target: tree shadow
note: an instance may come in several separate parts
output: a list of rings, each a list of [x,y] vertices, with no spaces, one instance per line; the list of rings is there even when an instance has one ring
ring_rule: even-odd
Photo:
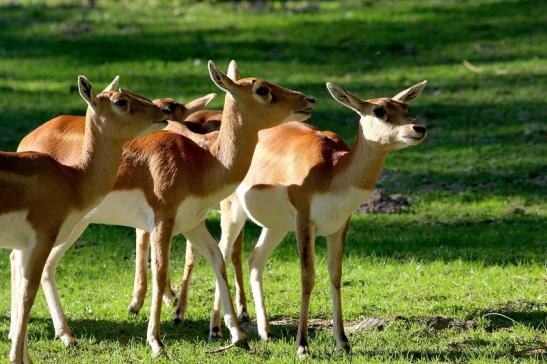
[[[469,316],[482,317],[485,321],[485,330],[491,332],[520,325],[528,327],[537,330],[545,331],[547,328],[547,303],[543,302],[532,302],[521,300],[511,301],[497,307],[493,307],[480,310]]]
[[[146,342],[147,328],[148,322],[146,318],[137,317],[126,320],[117,321],[104,319],[67,319],[68,323],[72,330],[76,338],[82,338],[91,339],[98,342],[104,341],[115,342],[125,345],[132,341],[141,341]],[[208,343],[208,333],[209,321],[205,319],[200,319],[196,320],[187,318],[180,324],[174,326],[171,322],[163,321],[161,324],[161,337],[166,343],[181,340],[193,343],[199,342],[204,343]],[[32,314],[30,319],[31,331],[33,323],[47,328],[46,334],[48,338],[54,338],[55,335],[51,319],[40,317],[32,317]],[[5,317],[0,317],[0,325],[9,327],[9,318]],[[224,337],[229,339],[229,333],[226,329]],[[2,334],[2,339],[8,341],[7,337]]]
[[[40,57],[54,54],[88,65],[127,60],[138,61],[158,60],[173,61],[206,57],[220,59],[232,58],[233,50],[237,49],[238,59],[243,61],[260,62],[287,60],[298,63],[338,64],[344,58],[344,65],[356,67],[368,58],[367,68],[384,69],[406,63],[410,59],[420,59],[419,63],[432,64],[459,62],[462,55],[458,52],[447,53],[439,51],[454,44],[469,45],[462,47],[475,54],[474,59],[478,61],[515,59],[516,55],[499,53],[494,50],[484,51],[473,50],[472,45],[480,41],[494,42],[500,40],[522,39],[542,34],[542,18],[534,15],[540,13],[542,6],[531,2],[517,3],[506,1],[487,4],[460,6],[425,5],[416,7],[424,15],[412,20],[392,19],[385,17],[368,19],[366,10],[355,18],[310,20],[305,14],[291,14],[293,21],[250,29],[243,26],[228,25],[230,37],[225,36],[226,29],[190,29],[178,30],[172,26],[153,31],[146,28],[134,34],[125,34],[119,30],[124,28],[126,20],[122,21],[106,34],[93,28],[101,28],[97,20],[86,15],[91,9],[76,7],[32,5],[20,7],[4,7],[1,21],[6,29],[0,37],[0,45],[8,45],[8,51],[5,57]],[[53,38],[48,34],[29,37],[14,30],[27,25],[35,23],[50,27],[68,21],[79,27],[83,21],[90,28],[72,32],[60,30],[57,37]],[[252,30],[257,40],[250,40],[243,35]],[[346,5],[349,10],[358,11],[363,9]]]
[[[538,226],[547,226],[546,218],[531,216],[525,216],[494,218],[486,217],[482,219],[457,218],[450,222],[439,221],[432,217],[431,221],[416,221],[412,219],[386,219],[374,215],[352,220],[347,235],[344,253],[346,257],[373,258],[382,258],[399,263],[414,261],[427,262],[449,262],[457,260],[478,262],[485,266],[500,265],[543,264],[546,252],[545,241],[545,234],[538,234]],[[290,232],[273,253],[271,259],[282,261],[297,259],[294,234]],[[260,234],[260,227],[248,221],[245,227],[244,260],[248,257]],[[214,218],[207,221],[208,228],[217,239],[220,235],[219,220]],[[326,257],[326,246],[320,237],[316,247],[316,256]],[[360,236],[368,236],[365,241],[360,240]]]

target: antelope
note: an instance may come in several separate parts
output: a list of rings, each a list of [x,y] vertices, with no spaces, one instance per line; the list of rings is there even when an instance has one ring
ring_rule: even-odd
[[[201,110],[193,113],[186,118],[183,123],[185,126],[193,132],[199,134],[208,134],[219,130],[222,116],[222,112],[217,110]]]
[[[102,200],[114,184],[117,170],[121,158],[123,141],[156,130],[165,125],[170,111],[159,107],[143,97],[124,90],[95,93],[90,82],[83,76],[78,76],[78,86],[80,95],[87,103],[84,132],[77,152],[79,156],[70,164],[62,164],[48,155],[37,152],[0,152],[0,247],[13,249],[11,260],[11,288],[12,292],[10,338],[12,342],[9,358],[12,363],[31,363],[28,348],[27,328],[31,308],[34,301],[46,259],[53,248],[64,241],[78,222]]]
[[[52,156],[59,162],[66,165],[70,165],[76,163],[80,157],[81,143],[85,128],[85,116],[61,115],[45,123],[24,137],[19,144],[17,151],[43,151]],[[52,256],[46,263],[42,277],[43,286],[54,323],[56,336],[60,338],[65,346],[74,345],[76,341],[62,314],[59,314],[55,307],[61,307],[61,303],[56,289],[50,289],[55,283],[56,266],[58,262],[52,257],[60,258],[69,247],[68,245],[61,245],[54,248]],[[164,130],[173,130],[193,136],[184,123],[187,117],[192,114],[197,113],[217,96],[212,93],[191,101],[185,104],[181,104],[170,98],[156,99],[151,102],[162,108],[171,111],[171,115]],[[169,278],[167,277],[166,289],[163,296],[164,303],[171,305],[174,301],[174,295]],[[117,76],[103,91],[113,91],[118,87],[119,77]],[[146,292],[146,260],[145,263],[144,280],[135,280],[141,290],[143,285]],[[58,144],[57,139],[62,137],[62,144]],[[41,144],[45,143],[49,146],[46,150]],[[130,312],[136,312],[139,310],[130,310]]]
[[[165,351],[159,336],[161,299],[165,290],[172,234],[182,233],[207,260],[212,266],[216,276],[222,304],[225,309],[224,321],[230,331],[233,345],[248,347],[246,338],[237,321],[228,288],[223,257],[216,243],[205,226],[205,216],[208,210],[230,195],[243,179],[248,169],[258,137],[258,131],[291,120],[303,121],[309,118],[314,100],[299,92],[289,90],[257,78],[249,78],[233,81],[210,61],[208,65],[209,73],[214,84],[226,93],[222,123],[217,139],[207,150],[201,147],[185,135],[166,131],[159,132],[126,144],[122,161],[114,188],[105,199],[65,241],[63,248],[53,252],[49,259],[53,270],[64,252],[71,245],[90,222],[130,226],[149,233],[151,246],[153,282],[151,311],[147,334],[147,339],[155,357]],[[71,146],[61,136],[58,140],[45,139],[39,150],[47,152]],[[50,302],[54,306],[53,319],[64,317],[59,302]],[[238,74],[237,64],[231,61],[229,74]],[[56,290],[55,284],[44,282],[50,285],[49,289]]]
[[[220,128],[222,116],[222,111],[216,110],[201,110],[192,113],[180,123],[171,123],[164,129],[170,131],[179,133],[189,137],[197,144],[203,148],[208,149],[218,137],[218,131]],[[147,288],[147,269],[149,242],[150,237],[148,232],[136,228],[136,259],[134,288],[133,290],[131,303],[129,307],[130,312],[134,313],[138,313],[143,306]],[[178,300],[173,301],[172,296],[164,296],[164,301],[169,302],[176,302],[177,308],[174,316],[173,323],[176,324],[182,322],[185,313],[187,302],[186,294],[182,294],[182,292],[187,292],[188,278],[195,263],[193,262],[184,266],[191,271],[184,271],[183,280],[181,284],[181,295]],[[187,249],[186,260],[195,260],[196,255],[195,251],[191,248],[191,243],[187,242]],[[222,336],[220,329],[213,328],[210,333],[210,339],[220,338]],[[245,299],[245,296],[237,289],[236,294],[238,300]],[[239,322],[246,319],[242,316],[238,316]],[[242,273],[236,274],[236,278],[242,277]],[[235,268],[240,267],[242,265],[234,263]],[[242,235],[237,239],[243,239]],[[233,258],[238,259],[234,254]],[[229,76],[233,79],[235,76]]]
[[[360,117],[357,140],[351,149],[333,132],[316,130],[310,126],[299,123],[288,123],[261,131],[248,173],[233,195],[221,202],[221,232],[220,247],[225,258],[231,256],[235,266],[237,309],[240,319],[248,319],[241,269],[242,231],[247,216],[262,227],[261,235],[249,258],[251,288],[255,304],[258,334],[264,340],[270,339],[270,328],[266,315],[263,290],[263,271],[268,258],[290,230],[296,232],[301,269],[301,305],[297,336],[298,357],[308,356],[307,322],[310,298],[315,281],[314,245],[316,235],[326,236],[328,251],[328,263],[333,309],[333,329],[337,346],[349,352],[350,346],[343,329],[341,291],[342,257],[346,233],[352,212],[368,197],[378,179],[385,160],[391,151],[419,144],[426,138],[427,128],[409,114],[408,102],[419,96],[426,85],[425,80],[389,98],[363,100],[342,88],[327,82],[327,88],[335,100],[358,113]],[[190,243],[187,247],[183,281],[177,311],[182,317],[186,309],[187,290],[197,252]],[[212,327],[220,325],[220,301],[216,290],[212,320]]]

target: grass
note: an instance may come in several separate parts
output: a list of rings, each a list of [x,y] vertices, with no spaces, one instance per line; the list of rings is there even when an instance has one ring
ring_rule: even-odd
[[[162,1],[98,1],[98,9],[82,8],[77,1],[0,1],[0,150],[14,150],[20,138],[34,128],[57,114],[81,114],[85,107],[75,88],[77,74],[86,74],[94,85],[105,86],[115,74],[121,74],[121,85],[153,98],[169,96],[184,100],[217,91],[206,74],[206,61],[211,58],[224,68],[232,57],[238,61],[243,76],[255,75],[316,96],[319,104],[311,122],[321,128],[334,130],[351,143],[357,132],[356,115],[333,102],[324,88],[325,81],[337,82],[363,97],[389,96],[423,79],[430,80],[425,92],[411,107],[425,119],[430,131],[428,140],[418,147],[394,153],[387,161],[379,187],[411,197],[411,210],[404,214],[353,216],[344,261],[343,294],[345,321],[358,321],[368,317],[401,318],[381,330],[358,331],[348,335],[354,351],[351,357],[336,351],[330,330],[312,330],[310,346],[313,361],[362,362],[394,361],[485,362],[541,361],[546,359],[547,327],[546,285],[547,227],[546,180],[547,131],[546,124],[547,39],[544,29],[547,5],[538,1],[382,1],[312,2],[270,3],[265,11],[245,4]],[[37,362],[149,362],[151,353],[145,341],[148,303],[137,318],[127,314],[134,264],[133,231],[121,227],[92,226],[68,253],[59,268],[58,277],[64,308],[81,346],[67,350],[53,338],[53,330],[42,293],[33,308],[30,329],[30,353]],[[205,353],[224,344],[207,342],[208,318],[212,303],[213,281],[210,269],[202,259],[195,270],[187,319],[182,326],[170,326],[171,309],[164,307],[162,331],[169,356],[157,362],[287,362],[295,359],[294,326],[274,326],[274,341],[264,343],[251,334],[252,353],[235,350],[215,355]],[[265,275],[267,309],[271,318],[296,318],[299,311],[299,270],[293,234],[288,236],[269,261]],[[317,243],[317,282],[311,305],[312,318],[330,318],[331,310],[324,239]],[[0,356],[8,356],[9,268],[8,251],[0,253],[0,332]],[[432,330],[426,320],[437,315],[477,321],[471,330]],[[184,239],[176,237],[173,246],[171,277],[177,283],[182,275]],[[246,226],[245,257],[260,231],[250,223]],[[218,236],[218,215],[211,213],[208,226]],[[465,58],[480,70],[476,74],[461,64]],[[221,107],[221,97],[212,106]]]

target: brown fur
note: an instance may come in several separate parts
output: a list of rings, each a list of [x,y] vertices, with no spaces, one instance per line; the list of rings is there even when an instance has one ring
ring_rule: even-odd
[[[308,354],[307,333],[307,320],[310,294],[314,284],[314,230],[310,222],[310,211],[312,199],[320,194],[342,192],[352,187],[365,190],[372,190],[378,178],[385,159],[391,150],[419,143],[425,137],[425,133],[414,130],[417,121],[408,115],[408,106],[400,100],[385,98],[362,101],[348,92],[333,85],[333,89],[329,89],[336,99],[360,113],[362,117],[356,142],[351,150],[335,133],[319,131],[307,125],[295,123],[289,123],[261,131],[251,166],[243,184],[252,190],[261,191],[278,186],[286,186],[291,204],[297,210],[295,225],[302,271],[302,306],[297,338],[299,357]],[[349,345],[343,329],[340,290],[342,256],[345,236],[351,211],[347,211],[348,219],[337,231],[327,236],[333,307],[334,329],[337,345],[349,351]],[[233,240],[240,239],[242,225],[237,216],[233,216],[233,203],[240,204],[234,194],[221,203],[223,236],[220,242],[225,256],[229,254]],[[274,247],[267,245],[279,241],[265,237],[254,249],[249,260],[251,270],[260,269],[257,278],[261,280],[263,265]],[[408,101],[419,95],[425,84],[421,83],[398,94],[395,98]],[[264,338],[269,337],[269,323],[257,317],[259,335]],[[238,299],[238,311],[243,318],[247,315],[245,297]],[[218,299],[216,294],[212,321],[220,323]],[[378,107],[385,108],[386,114],[381,120],[371,116]],[[234,254],[241,254],[241,246],[234,247]],[[263,301],[261,290],[254,298]],[[181,297],[186,297],[187,292],[181,290]],[[236,267],[236,273],[240,275],[241,267]],[[191,252],[191,247],[187,247],[187,257]],[[185,272],[191,272],[191,267],[185,267]],[[236,277],[237,284],[242,281],[241,277]],[[179,306],[179,310],[184,313],[185,307]],[[192,258],[188,264],[193,264],[196,257]],[[263,234],[270,228],[266,225]],[[241,261],[233,258],[234,263]],[[242,293],[243,287],[237,287]],[[191,277],[185,277],[186,282]]]
[[[164,111],[147,100],[128,92],[104,92],[98,95],[94,94],[88,81],[80,76],[79,81],[80,92],[86,101],[91,105],[88,109],[76,157],[70,159],[71,164],[65,165],[49,156],[38,152],[10,153],[0,153],[0,216],[13,211],[27,211],[27,220],[34,231],[36,244],[9,246],[15,242],[1,242],[3,247],[18,248],[12,255],[12,319],[10,331],[12,342],[10,357],[11,362],[29,362],[27,350],[26,328],[31,307],[33,303],[46,259],[57,240],[63,224],[73,224],[74,220],[66,221],[70,214],[74,215],[73,219],[80,218],[88,211],[98,204],[113,185],[122,150],[121,146],[123,139],[130,138],[152,127],[152,123],[166,119]],[[129,113],[114,106],[114,102],[122,99],[126,100],[133,113]],[[32,239],[32,237],[24,235],[25,239]],[[63,229],[72,229],[70,225]],[[22,229],[23,234],[29,233]]]
[[[156,226],[151,235],[155,292],[152,302],[151,315],[148,331],[148,340],[155,354],[164,350],[159,335],[159,315],[161,308],[160,300],[165,288],[172,223],[177,209],[183,201],[191,196],[202,197],[217,193],[229,185],[237,185],[246,174],[258,136],[258,130],[276,125],[293,115],[302,119],[307,118],[306,110],[312,106],[304,95],[255,78],[250,78],[232,82],[214,66],[210,66],[211,75],[216,84],[233,95],[226,95],[221,127],[218,136],[209,149],[204,149],[187,136],[167,131],[162,131],[126,144],[114,190],[138,189],[143,191],[149,204],[154,210]],[[220,251],[206,230],[202,220],[195,229],[184,234],[199,240],[194,243],[206,244],[207,250],[202,251],[213,265],[219,281],[225,288],[225,310],[233,312],[233,307],[228,294]],[[71,147],[61,139],[52,142],[50,138],[46,143],[32,147],[61,156],[60,149]],[[269,88],[269,96],[275,97],[275,103],[270,103],[266,97],[258,97],[254,91],[259,87]],[[241,339],[245,336],[233,319],[232,329],[237,330]],[[194,210],[187,214],[197,214]]]

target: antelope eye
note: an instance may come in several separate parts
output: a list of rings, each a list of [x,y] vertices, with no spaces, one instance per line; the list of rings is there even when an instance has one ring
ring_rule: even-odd
[[[263,86],[262,86],[257,89],[256,90],[256,94],[261,95],[259,96],[264,96],[268,94],[269,93],[269,89],[267,87]]]
[[[386,114],[386,110],[383,108],[382,107],[378,107],[373,110],[374,115],[379,118],[383,118]]]
[[[128,101],[124,99],[119,99],[114,102],[115,105],[119,107],[123,107],[127,105],[128,103]]]

